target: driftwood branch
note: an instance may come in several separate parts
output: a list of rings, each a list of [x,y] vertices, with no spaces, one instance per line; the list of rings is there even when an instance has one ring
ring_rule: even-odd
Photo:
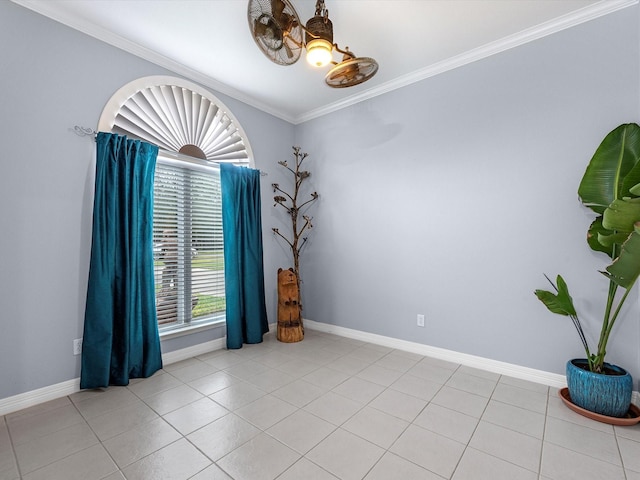
[[[306,215],[302,215],[303,222],[301,228],[297,228],[300,221],[301,209],[307,206],[319,198],[318,192],[314,192],[310,194],[311,198],[298,205],[298,198],[302,184],[306,180],[311,176],[310,172],[305,170],[301,170],[301,166],[304,160],[308,157],[307,153],[301,151],[300,147],[293,146],[293,154],[295,161],[295,166],[290,166],[286,160],[277,162],[293,175],[293,192],[289,193],[281,188],[279,184],[273,182],[272,187],[275,194],[274,199],[274,207],[279,205],[285,209],[291,217],[292,227],[292,238],[290,239],[279,231],[277,228],[273,228],[274,233],[282,238],[289,246],[292,253],[294,267],[294,273],[296,274],[299,288],[300,278],[299,257],[302,248],[307,241],[308,237],[302,237],[302,234],[313,227],[311,222],[312,217]]]

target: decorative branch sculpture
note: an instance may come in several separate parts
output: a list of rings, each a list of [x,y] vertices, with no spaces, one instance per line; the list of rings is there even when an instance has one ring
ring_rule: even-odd
[[[280,188],[279,184],[272,184],[274,193],[279,194],[274,196],[274,207],[278,205],[284,208],[291,217],[292,227],[292,238],[291,240],[281,233],[278,228],[272,228],[275,234],[284,239],[289,246],[292,252],[294,267],[294,272],[297,277],[298,287],[299,289],[300,277],[299,258],[301,250],[306,242],[308,237],[302,235],[312,228],[312,217],[302,214],[302,209],[309,204],[317,200],[319,196],[317,192],[310,193],[311,198],[298,205],[300,189],[303,182],[310,177],[311,173],[300,169],[303,162],[309,155],[300,151],[300,147],[293,146],[293,153],[295,160],[295,167],[293,168],[288,165],[287,161],[279,161],[278,163],[294,175],[294,187],[293,194],[290,194]],[[301,213],[303,221],[301,227],[298,226]]]

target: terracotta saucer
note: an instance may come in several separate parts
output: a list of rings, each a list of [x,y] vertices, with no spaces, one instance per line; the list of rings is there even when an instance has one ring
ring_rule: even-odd
[[[640,423],[640,408],[633,404],[630,405],[627,415],[624,417],[611,417],[586,410],[572,403],[567,386],[559,390],[559,395],[563,402],[572,410],[584,416],[594,420],[609,424],[621,426],[631,426]]]

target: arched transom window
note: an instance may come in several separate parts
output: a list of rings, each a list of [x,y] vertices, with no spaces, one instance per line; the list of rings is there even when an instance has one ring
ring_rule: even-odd
[[[154,266],[156,290],[156,307],[160,332],[165,334],[224,323],[225,319],[225,294],[222,219],[219,164],[225,162],[248,166],[253,164],[251,150],[245,134],[235,117],[221,101],[200,86],[179,78],[162,76],[140,78],[124,86],[113,95],[103,110],[98,126],[98,130],[121,134],[157,145],[159,150],[154,183]]]

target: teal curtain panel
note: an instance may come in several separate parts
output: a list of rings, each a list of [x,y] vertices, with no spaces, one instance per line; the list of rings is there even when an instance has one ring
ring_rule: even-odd
[[[226,307],[227,349],[240,349],[244,343],[253,344],[262,342],[263,336],[269,330],[265,302],[260,188],[260,171],[228,164],[221,164],[221,182],[223,217]]]
[[[162,368],[162,362],[156,312],[152,246],[153,228],[153,184],[158,147],[141,141],[114,134],[99,132],[96,140],[97,150],[92,242],[83,338],[81,378],[81,388],[85,389],[128,384],[130,378],[147,377]]]

